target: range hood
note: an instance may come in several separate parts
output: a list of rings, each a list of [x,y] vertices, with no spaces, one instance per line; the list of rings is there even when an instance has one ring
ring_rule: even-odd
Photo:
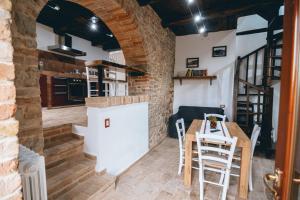
[[[62,36],[60,35],[59,34],[58,43],[57,45],[49,46],[48,45],[48,50],[50,51],[57,52],[61,54],[65,54],[66,55],[75,57],[80,56],[86,56],[86,52],[85,52],[78,50],[72,48],[72,37],[66,34]]]

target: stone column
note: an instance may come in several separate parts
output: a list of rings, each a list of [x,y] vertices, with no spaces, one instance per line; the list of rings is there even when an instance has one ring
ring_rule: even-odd
[[[21,188],[21,180],[18,171],[18,159],[19,147],[17,135],[18,131],[18,121],[14,119],[16,108],[15,102],[16,92],[14,82],[15,74],[13,60],[13,53],[11,29],[11,9],[12,7],[11,0],[1,0],[0,3],[0,70],[0,199],[4,198],[13,199],[22,199]]]
[[[38,153],[43,153],[44,141],[42,129],[42,116],[39,81],[38,58],[36,47],[37,47],[36,36],[36,19],[46,0],[34,1],[12,0],[12,42],[14,50],[13,57],[16,74],[15,80],[16,92],[16,101],[17,107],[16,118],[19,122],[19,132],[18,136],[20,143]]]

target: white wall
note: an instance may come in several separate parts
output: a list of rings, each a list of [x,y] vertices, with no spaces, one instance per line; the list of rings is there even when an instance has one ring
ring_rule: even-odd
[[[87,111],[88,115],[88,125],[85,137],[85,152],[97,156],[96,172],[106,169],[109,174],[118,175],[129,167],[149,151],[148,142],[148,103],[137,103],[133,104],[103,108],[96,108],[88,107]],[[104,121],[106,118],[110,118],[110,128],[104,128]]]
[[[101,59],[104,60],[108,60],[109,58],[109,53],[105,51],[101,48],[92,46],[90,41],[71,35],[72,37],[73,48],[76,49],[83,51],[87,53],[87,56],[83,56],[77,58],[79,59],[86,60],[97,60]],[[47,26],[46,26],[39,23],[36,24],[37,42],[37,48],[41,50],[48,51],[48,46],[54,45],[58,43],[58,37],[53,31],[53,29]]]
[[[118,50],[120,51],[113,51],[109,53],[109,56],[110,60],[119,64],[126,65],[126,63],[124,55],[122,50]]]
[[[259,33],[247,35],[240,35],[236,37],[237,51],[237,56],[243,56],[249,53],[266,44],[266,41],[267,33],[265,32],[261,33]],[[242,17],[238,18],[237,27],[237,33],[239,32],[257,29],[263,28],[267,28],[268,24],[268,22],[263,18],[258,15],[249,15],[251,16]]]
[[[195,106],[206,106],[219,107],[221,104],[226,106],[225,111],[226,115],[231,119],[232,115],[233,79],[236,55],[236,33],[235,29],[230,31],[224,31],[213,33],[209,33],[207,37],[198,34],[194,35],[182,36],[176,37],[176,42],[175,65],[174,75],[177,76],[178,73],[184,72],[187,70],[186,65],[186,58],[193,57],[199,57],[199,69],[208,69],[208,75],[216,75],[219,77],[214,81],[212,85],[210,85],[209,81],[203,80],[183,80],[182,85],[179,84],[179,80],[174,82],[174,100],[173,109],[175,114],[178,110],[178,107],[182,105]],[[215,46],[227,46],[227,57],[212,57],[212,48]]]

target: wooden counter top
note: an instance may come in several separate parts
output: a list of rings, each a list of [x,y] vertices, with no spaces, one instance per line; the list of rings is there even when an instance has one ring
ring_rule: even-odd
[[[136,103],[148,102],[149,100],[149,96],[147,95],[138,95],[136,96],[126,96],[108,97],[93,97],[87,98],[85,99],[87,108],[88,107],[93,107],[102,108],[114,106],[124,105]]]
[[[60,72],[48,71],[42,70],[44,71],[40,71],[41,76],[42,75],[49,76],[54,76],[68,78],[86,79],[86,76],[85,76],[81,74],[77,74],[65,73]]]

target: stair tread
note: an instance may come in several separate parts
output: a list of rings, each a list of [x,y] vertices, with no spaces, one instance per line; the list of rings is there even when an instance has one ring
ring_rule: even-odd
[[[283,44],[278,44],[274,45],[274,48],[282,48],[283,46]]]
[[[62,190],[69,186],[67,185],[75,184],[82,179],[87,176],[89,176],[95,173],[95,161],[89,159],[84,157],[85,156],[80,156],[68,160],[56,166],[46,170],[47,178],[47,185],[48,195],[54,193],[58,193]]]
[[[78,146],[83,145],[84,141],[83,139],[80,139],[73,136],[67,136],[58,141],[53,143],[50,147],[45,149],[44,152],[44,153],[46,157],[52,155],[60,153],[71,149]]]
[[[242,93],[238,94],[238,96],[247,96],[247,94],[240,94]],[[249,96],[258,96],[258,94],[251,94],[253,93],[249,94]]]
[[[107,174],[99,175],[96,174],[83,181],[69,191],[65,193],[57,198],[59,200],[67,199],[78,200],[87,200],[94,197],[99,194],[103,193],[111,187],[114,187],[115,182],[116,178]]]
[[[282,56],[270,56],[271,58],[276,59],[282,59]]]

